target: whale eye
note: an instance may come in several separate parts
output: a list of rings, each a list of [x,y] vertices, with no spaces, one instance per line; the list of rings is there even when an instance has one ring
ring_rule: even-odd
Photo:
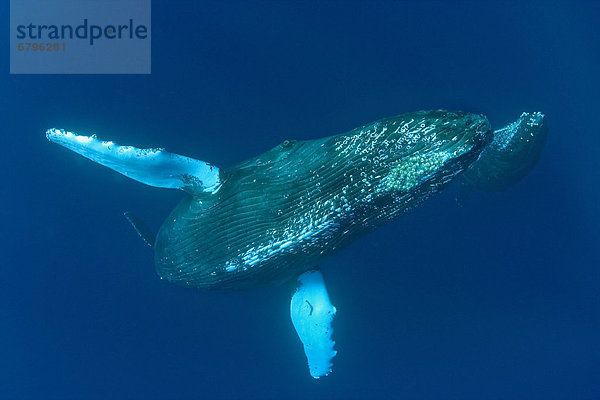
[[[285,148],[290,148],[295,142],[295,140],[284,140],[281,144],[282,147]]]

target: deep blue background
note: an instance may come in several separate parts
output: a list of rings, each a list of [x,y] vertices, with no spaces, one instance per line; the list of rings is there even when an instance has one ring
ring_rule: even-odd
[[[0,80],[1,145],[0,370],[0,398],[126,399],[267,398],[540,399],[600,399],[600,242],[598,102],[600,53],[599,3],[325,2],[209,3],[153,0],[152,76],[9,76],[7,55]],[[522,111],[546,112],[551,133],[541,161],[528,177],[505,193],[473,193],[459,208],[453,186],[408,215],[361,240],[330,259],[322,268],[338,313],[335,326],[338,354],[332,376],[316,381],[309,376],[301,345],[288,318],[289,292],[284,286],[229,294],[185,290],[157,279],[151,251],[142,245],[121,214],[129,209],[157,228],[182,195],[176,191],[154,189],[132,181],[49,143],[42,134],[48,127],[62,127],[144,147],[159,146],[225,167],[257,154],[288,138],[307,139],[339,133],[382,117],[433,107],[485,113],[496,128],[517,118]],[[3,54],[8,55],[8,34],[1,35]],[[8,24],[8,1],[0,9]]]

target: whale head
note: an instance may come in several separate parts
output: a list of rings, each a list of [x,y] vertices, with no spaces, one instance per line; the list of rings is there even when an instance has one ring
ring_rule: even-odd
[[[373,229],[411,209],[441,189],[476,160],[493,136],[488,120],[483,115],[438,110],[419,112],[383,119],[356,129],[345,134],[329,138],[325,160],[314,157],[320,165],[312,165],[314,169],[320,171],[335,170],[339,168],[337,190],[348,203],[347,209],[352,209],[351,216],[354,220],[359,217],[367,230]],[[325,180],[331,180],[325,172]]]
[[[377,188],[377,192],[399,195],[414,193],[422,185],[443,185],[470,165],[479,155],[487,143],[491,142],[492,134],[489,122],[484,116],[459,112],[430,111],[386,119],[356,130],[338,142],[338,149],[349,155],[348,161],[359,164],[362,176],[368,173],[368,181]]]
[[[249,174],[253,180],[258,176],[276,177],[280,183],[310,181],[318,188],[332,181],[347,183],[354,187],[367,186],[362,189],[373,186],[391,191],[407,192],[437,175],[456,174],[473,162],[493,137],[489,122],[483,115],[437,110],[417,112],[379,120],[346,133],[321,139],[304,141],[286,140],[278,146],[229,170],[229,174],[238,179]]]
[[[390,201],[404,205],[416,203],[435,192],[474,162],[493,137],[489,122],[485,116],[460,112],[437,110],[417,112],[379,120],[346,133],[321,139],[305,141],[286,141],[273,149],[232,169],[237,178],[250,175],[255,183],[257,175],[261,177],[268,176],[271,183],[286,184],[289,188],[288,196],[296,195],[302,198],[301,203],[310,204],[311,199],[319,199],[323,203],[344,203],[342,209],[357,212],[367,204],[375,204]]]

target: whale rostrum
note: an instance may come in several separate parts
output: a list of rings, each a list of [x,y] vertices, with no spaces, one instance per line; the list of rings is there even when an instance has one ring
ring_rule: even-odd
[[[485,116],[460,112],[435,110],[416,112],[379,120],[343,134],[307,141],[286,140],[271,150],[226,169],[220,169],[208,163],[158,149],[140,149],[56,129],[47,130],[48,139],[142,183],[157,187],[182,189],[187,193],[160,228],[153,246],[157,273],[163,278],[181,286],[215,290],[236,290],[297,281],[290,307],[293,324],[304,346],[312,376],[316,378],[329,374],[335,353],[331,325],[336,309],[331,303],[318,265],[327,257],[369,232],[404,214],[447,186],[457,178],[465,185],[484,190],[503,190],[523,178],[538,160],[548,132],[542,113],[523,113],[517,121],[493,132]]]

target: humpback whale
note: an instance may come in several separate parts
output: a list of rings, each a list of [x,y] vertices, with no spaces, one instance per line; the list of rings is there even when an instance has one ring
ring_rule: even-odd
[[[135,180],[155,187],[181,189],[187,194],[166,219],[154,239],[138,224],[133,216],[125,215],[154,251],[156,271],[160,277],[181,286],[211,290],[236,290],[294,282],[289,311],[293,325],[304,347],[311,376],[318,378],[330,374],[335,354],[332,324],[336,311],[330,300],[319,266],[322,260],[364,235],[409,211],[456,180],[471,187],[484,190],[502,190],[517,182],[530,171],[539,158],[547,133],[544,115],[540,113],[523,113],[518,120],[494,132],[485,116],[463,112],[434,110],[416,112],[379,120],[341,134],[314,140],[287,140],[262,154],[225,169],[159,148],[141,149],[74,133],[59,129],[50,129],[45,133],[48,139]]]

